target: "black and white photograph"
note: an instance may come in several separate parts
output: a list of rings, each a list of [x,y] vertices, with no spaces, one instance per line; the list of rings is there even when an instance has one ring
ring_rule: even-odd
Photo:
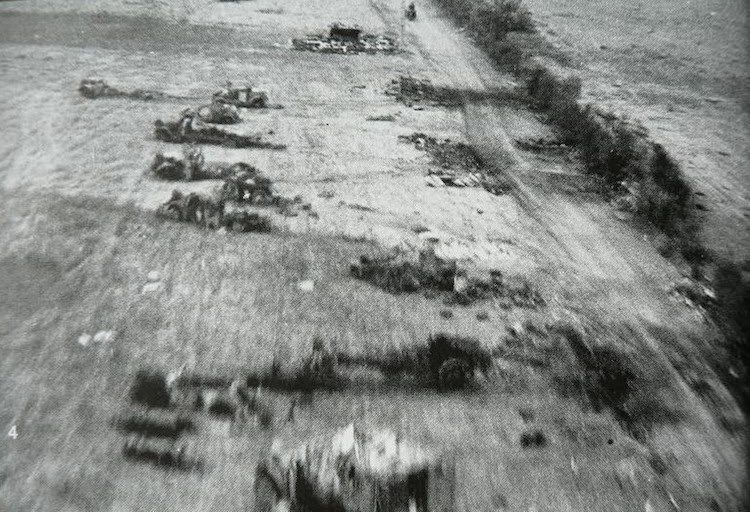
[[[736,0],[0,0],[0,512],[750,512],[748,415],[750,404],[750,2]]]

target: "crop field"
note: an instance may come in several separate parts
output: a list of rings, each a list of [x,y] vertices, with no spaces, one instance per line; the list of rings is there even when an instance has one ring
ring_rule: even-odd
[[[537,150],[555,131],[520,99],[516,79],[498,70],[467,35],[430,2],[417,3],[418,20],[405,21],[402,0],[255,0],[228,2],[208,0],[12,0],[0,2],[0,113],[4,122],[0,153],[0,465],[0,511],[252,511],[255,468],[279,436],[301,441],[353,422],[391,429],[456,456],[455,511],[744,511],[746,484],[746,420],[726,381],[747,377],[727,363],[723,333],[703,307],[676,286],[690,271],[662,257],[652,242],[656,234],[613,209],[572,150]],[[731,46],[737,69],[729,73],[707,41],[699,54],[684,47],[705,32],[664,25],[670,50],[646,50],[648,39],[601,25],[602,11],[584,1],[527,1],[542,30],[585,76],[585,98],[628,109],[676,154],[707,199],[703,237],[737,259],[747,252],[747,216],[747,135],[746,54]],[[372,359],[419,349],[435,334],[472,337],[493,357],[493,366],[468,389],[447,392],[367,367],[342,389],[259,389],[269,417],[240,420],[199,411],[190,416],[195,428],[183,435],[189,457],[200,461],[199,469],[182,471],[125,457],[127,437],[116,421],[124,415],[153,413],[132,402],[131,389],[139,370],[166,373],[182,368],[192,374],[229,380],[250,375],[299,376],[319,339],[343,359]],[[284,149],[201,146],[207,162],[243,162],[259,169],[290,208],[254,204],[248,210],[269,217],[269,233],[207,229],[155,215],[174,189],[208,195],[218,181],[166,182],[148,170],[156,152],[181,154],[185,147],[156,139],[155,120],[178,120],[183,109],[204,105],[228,82],[264,89],[275,108],[239,109],[243,121],[225,129],[243,135],[256,134]],[[422,255],[426,247],[439,259],[459,263],[454,292],[384,288],[351,274],[352,263],[387,251]],[[395,38],[401,47],[394,53],[332,53],[296,50],[290,40],[325,31],[335,21],[360,24],[366,32]],[[101,78],[117,89],[159,91],[168,95],[146,101],[125,97],[88,99],[77,92],[83,78]],[[456,103],[395,96],[391,90],[400,75],[427,80]],[[504,288],[475,298],[457,291],[501,274]],[[662,1],[639,7],[644,26],[672,13]],[[712,19],[740,19],[738,7],[708,8]],[[703,67],[673,62],[674,75],[659,62],[698,59]],[[630,374],[624,389],[600,376]],[[654,71],[639,82],[625,64]],[[738,24],[723,39],[733,45],[742,37]],[[595,52],[610,52],[609,69]],[[631,53],[619,50],[638,40]],[[689,66],[701,79],[687,78]]]

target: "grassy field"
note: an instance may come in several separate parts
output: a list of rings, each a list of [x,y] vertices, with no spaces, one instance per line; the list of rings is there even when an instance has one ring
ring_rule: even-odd
[[[567,57],[568,65],[584,79],[584,99],[642,121],[654,138],[675,156],[702,197],[704,224],[702,236],[706,244],[720,256],[739,261],[745,260],[749,244],[750,194],[747,171],[750,155],[746,141],[750,135],[750,97],[744,85],[750,76],[747,4],[740,0],[695,2],[687,3],[675,0],[661,0],[650,2],[610,2],[594,4],[583,0],[566,0],[559,2],[528,0],[527,4],[543,32]]]
[[[136,510],[252,510],[253,468],[277,434],[299,439],[356,421],[394,428],[459,455],[457,510],[675,510],[742,510],[744,423],[734,401],[702,358],[715,356],[722,337],[701,312],[668,292],[681,273],[595,195],[575,189],[584,181],[574,160],[539,158],[516,149],[510,140],[550,133],[527,109],[486,92],[510,84],[474,46],[428,5],[421,6],[418,22],[402,28],[406,52],[396,55],[341,56],[294,52],[287,41],[338,19],[357,21],[372,31],[402,33],[400,1],[313,2],[107,1],[86,2],[31,0],[0,3],[0,107],[6,127],[0,149],[0,347],[0,428],[17,427],[18,437],[0,440],[0,509],[37,511]],[[341,352],[355,357],[422,345],[435,332],[476,336],[484,346],[516,355],[497,359],[497,369],[477,392],[443,394],[407,386],[317,393],[288,420],[295,393],[268,392],[274,418],[270,429],[197,415],[198,432],[188,437],[189,449],[206,462],[205,472],[184,474],[127,462],[120,456],[124,437],[111,426],[112,418],[129,409],[128,389],[138,369],[172,370],[183,365],[205,375],[234,376],[267,371],[276,360],[285,375],[298,373],[317,335]],[[144,173],[155,151],[171,149],[151,136],[154,119],[174,117],[183,107],[202,103],[227,80],[262,85],[283,109],[244,113],[238,131],[255,132],[288,145],[287,151],[205,148],[207,160],[244,161],[259,167],[286,197],[301,195],[311,209],[293,218],[272,214],[275,230],[269,234],[225,234],[155,219],[154,210],[174,189],[205,191],[215,183],[160,183]],[[458,308],[421,295],[390,295],[348,275],[349,262],[360,255],[391,247],[416,248],[433,236],[441,253],[457,256],[470,270],[500,269],[508,278],[523,277],[542,293],[547,305],[541,309],[507,308],[495,300]],[[619,348],[645,369],[627,404],[653,420],[647,433],[634,434],[611,410],[594,411],[582,396],[563,393],[560,383],[581,371],[565,340],[545,327],[560,322],[581,326],[595,345]],[[416,131],[472,143],[485,163],[484,172],[504,172],[517,189],[499,197],[478,189],[427,188],[423,177],[433,165],[425,153],[397,140]],[[474,99],[460,108],[408,108],[383,93],[392,77],[408,72],[467,92]],[[156,89],[192,98],[173,102],[83,99],[75,92],[81,77],[101,76],[117,87]],[[547,437],[544,449],[526,449],[519,441],[522,434],[538,427]],[[112,342],[80,345],[79,336],[105,330],[117,331]],[[161,290],[144,294],[148,273],[159,272]],[[367,116],[393,114],[394,122],[366,122]],[[311,292],[298,287],[301,281],[314,281]]]

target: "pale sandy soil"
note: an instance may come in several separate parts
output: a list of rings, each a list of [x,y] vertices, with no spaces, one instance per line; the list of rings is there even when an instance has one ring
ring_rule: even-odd
[[[252,468],[274,433],[291,432],[298,436],[357,419],[401,428],[418,438],[456,450],[460,454],[457,510],[645,510],[674,510],[670,497],[684,510],[740,510],[744,421],[712,372],[696,361],[711,355],[721,338],[703,316],[666,292],[680,274],[644,238],[595,194],[565,192],[561,184],[586,184],[574,161],[543,161],[514,148],[511,139],[549,130],[522,107],[486,100],[455,109],[411,110],[382,93],[392,76],[409,72],[474,92],[511,84],[456,30],[427,5],[414,25],[401,23],[400,2],[255,1],[218,4],[207,0],[70,2],[33,0],[0,3],[0,108],[5,124],[0,152],[0,184],[4,207],[0,243],[3,272],[0,299],[0,340],[7,353],[0,363],[1,425],[18,424],[19,439],[1,441],[0,508],[10,510],[252,510]],[[449,395],[403,390],[318,394],[292,425],[283,423],[292,396],[275,396],[276,423],[270,433],[255,426],[234,428],[203,417],[192,447],[208,461],[206,474],[183,476],[121,461],[121,436],[107,424],[126,404],[127,385],[140,366],[170,369],[185,363],[202,372],[232,373],[268,367],[276,356],[287,373],[300,366],[316,333],[352,355],[420,344],[436,330],[475,335],[489,347],[506,343],[506,326],[529,319],[544,322],[565,319],[597,329],[597,341],[624,346],[649,359],[666,384],[638,392],[658,394],[685,419],[658,425],[646,440],[636,441],[607,412],[596,414],[552,392],[550,368],[536,369],[505,360],[505,379],[489,383],[482,393]],[[271,235],[230,236],[154,220],[153,212],[176,185],[154,181],[144,172],[155,150],[169,148],[151,137],[152,120],[174,116],[191,101],[141,103],[127,100],[85,100],[75,92],[80,78],[97,75],[123,88],[156,88],[175,94],[205,98],[226,80],[254,82],[285,109],[246,113],[237,130],[258,131],[289,146],[286,151],[206,149],[208,160],[247,161],[269,174],[284,195],[302,195],[318,216],[273,217],[280,231]],[[541,290],[549,305],[541,310],[503,309],[491,302],[453,310],[453,319],[442,318],[440,300],[387,294],[347,276],[348,261],[374,246],[420,246],[415,227],[426,227],[441,240],[438,250],[464,258],[464,263],[525,277]],[[416,130],[475,144],[489,171],[501,174],[515,187],[513,193],[496,197],[478,189],[428,188],[422,179],[430,165],[426,155],[396,138]],[[287,48],[290,37],[324,28],[335,19],[355,20],[370,30],[404,34],[405,54],[345,56],[298,53]],[[528,406],[551,441],[545,450],[522,450],[517,439],[527,426],[517,411]],[[715,389],[712,402],[701,398],[683,382],[678,362],[705,377]],[[77,336],[105,328],[120,332],[113,346],[80,347]],[[150,270],[160,271],[166,288],[153,297],[139,293]],[[366,122],[368,114],[399,114],[396,122]],[[526,348],[532,355],[554,340],[537,339]],[[313,279],[314,292],[299,291],[298,281]],[[184,190],[209,188],[210,182],[177,186]],[[656,454],[668,462],[668,470],[652,462]],[[479,311],[490,313],[486,323],[476,320]]]

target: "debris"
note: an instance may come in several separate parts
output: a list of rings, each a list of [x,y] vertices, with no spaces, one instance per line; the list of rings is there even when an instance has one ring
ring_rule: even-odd
[[[478,187],[482,186],[482,176],[478,173],[469,173],[464,176],[461,176],[453,172],[432,171],[432,169],[425,178],[425,180],[429,186],[435,186],[440,187],[444,186],[459,187]]]
[[[565,151],[571,149],[571,147],[555,139],[547,139],[543,137],[532,139],[534,138],[525,139],[516,139],[516,145],[522,149],[535,152],[550,151]]]
[[[161,280],[161,276],[159,272],[154,270],[155,271],[150,271],[147,275],[147,282],[151,283],[155,283],[160,281]]]
[[[399,101],[410,107],[416,104],[424,104],[434,106],[441,106],[454,107],[462,105],[461,99],[457,91],[446,87],[437,86],[433,85],[431,81],[426,79],[418,79],[411,76],[400,75],[398,78],[392,80],[390,84],[386,89],[385,94],[394,97]]]
[[[429,153],[434,163],[444,169],[451,169],[469,171],[479,171],[482,167],[482,162],[472,147],[462,142],[454,142],[449,139],[439,141],[435,138],[420,132],[416,132],[408,136],[402,135],[398,137],[400,141],[413,143],[417,149],[425,151]],[[449,174],[441,171],[432,171],[432,175]]]
[[[320,35],[312,34],[305,37],[292,39],[292,47],[298,50],[302,50],[323,53],[353,54],[360,53],[394,53],[399,49],[395,38],[388,35],[363,34],[361,28],[355,25],[347,25],[335,23],[330,26],[328,35]]]
[[[79,337],[77,341],[79,344],[85,347],[89,345],[90,344],[92,340],[92,336],[86,333],[82,333]]]
[[[350,271],[354,277],[367,281],[391,293],[412,293],[422,290],[426,292],[447,292],[445,303],[451,305],[465,305],[495,297],[505,297],[518,307],[534,308],[545,305],[545,301],[537,291],[533,289],[529,283],[524,281],[517,285],[504,283],[502,275],[499,271],[491,271],[488,279],[467,278],[459,272],[456,262],[443,260],[435,255],[434,249],[428,248],[420,251],[416,260],[408,254],[400,251],[375,257],[362,256],[358,262],[351,264]]]

